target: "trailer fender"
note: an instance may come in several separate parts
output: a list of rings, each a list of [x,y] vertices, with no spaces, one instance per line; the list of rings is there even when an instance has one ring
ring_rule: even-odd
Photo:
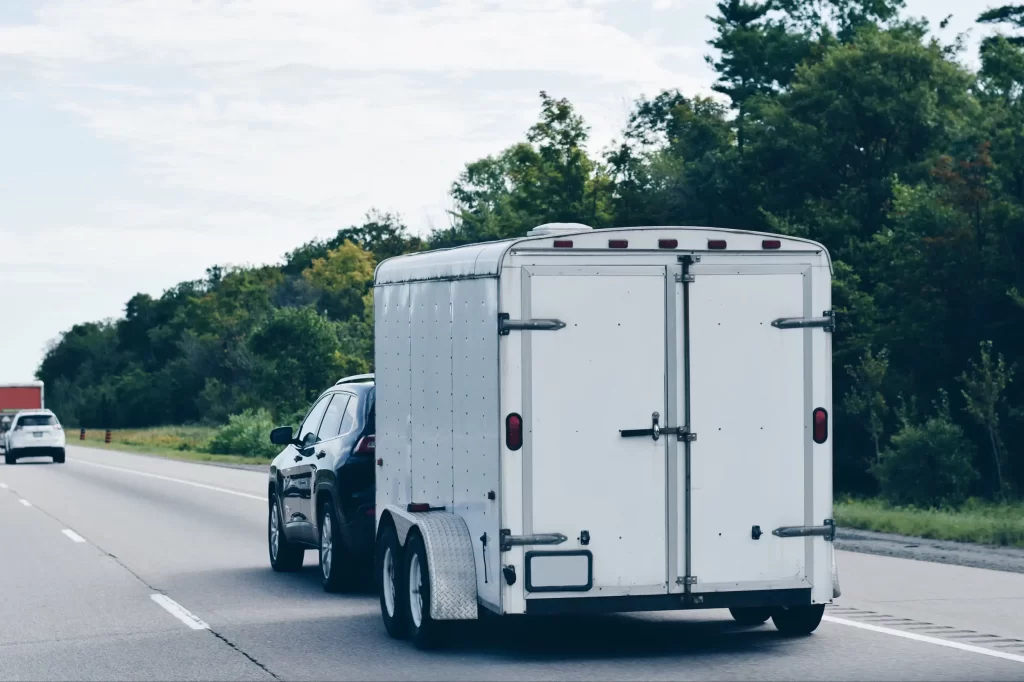
[[[477,580],[474,549],[467,525],[461,517],[446,511],[410,512],[396,505],[387,505],[382,512],[382,522],[387,514],[395,527],[400,545],[405,546],[410,533],[415,529],[422,537],[427,554],[427,564],[431,588],[430,615],[433,620],[473,620],[478,618]]]
[[[832,552],[832,574],[833,594],[833,598],[837,598],[841,596],[841,592],[834,550]]]

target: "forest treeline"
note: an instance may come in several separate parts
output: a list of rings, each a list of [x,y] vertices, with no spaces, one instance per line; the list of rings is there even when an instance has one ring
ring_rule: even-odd
[[[468,164],[451,186],[451,225],[420,238],[412,235],[398,216],[371,210],[362,224],[340,230],[333,238],[299,246],[275,266],[210,269],[204,279],[181,283],[157,298],[140,293],[128,301],[121,320],[77,324],[51,345],[38,371],[53,407],[67,423],[112,428],[197,422],[225,423],[230,415],[262,409],[285,421],[340,376],[372,370],[372,276],[375,263],[396,254],[519,235],[544,222],[582,222],[593,226],[702,225],[778,232],[822,241],[835,261],[834,410],[836,485],[840,491],[883,495],[894,503],[955,506],[971,495],[1006,499],[1024,492],[1024,392],[1018,366],[1024,355],[1024,8],[1012,5],[986,11],[977,21],[1000,29],[980,44],[980,69],[968,68],[963,36],[943,42],[925,22],[906,16],[901,0],[724,0],[713,17],[717,100],[671,90],[637,100],[620,138],[600,151],[588,145],[588,126],[569,101],[541,93],[539,117],[520,143]]]

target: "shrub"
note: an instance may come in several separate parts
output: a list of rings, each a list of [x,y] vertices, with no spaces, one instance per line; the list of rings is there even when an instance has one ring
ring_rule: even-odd
[[[264,409],[254,411],[250,410],[231,416],[227,425],[220,428],[209,444],[210,451],[215,454],[232,454],[256,458],[269,458],[275,456],[281,449],[269,442],[269,433],[275,427],[271,414]]]
[[[921,507],[957,507],[966,501],[972,484],[978,479],[978,473],[973,466],[975,449],[960,427],[950,420],[947,403],[944,394],[935,414],[916,424],[903,414],[901,428],[891,439],[890,447],[883,452],[879,462],[873,469],[879,481],[882,494],[891,504]]]

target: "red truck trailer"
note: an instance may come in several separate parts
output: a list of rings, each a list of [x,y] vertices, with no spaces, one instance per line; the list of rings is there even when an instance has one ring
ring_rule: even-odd
[[[40,409],[44,408],[44,386],[42,382],[29,382],[31,383],[7,384],[0,384],[0,416],[5,415],[11,416],[21,410]]]

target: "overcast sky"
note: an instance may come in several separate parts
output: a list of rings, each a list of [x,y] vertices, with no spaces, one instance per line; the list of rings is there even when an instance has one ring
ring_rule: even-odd
[[[48,342],[76,322],[121,316],[125,301],[138,290],[156,295],[179,281],[201,277],[208,265],[272,263],[293,247],[359,221],[370,207],[399,212],[418,233],[446,224],[447,190],[465,163],[519,141],[538,113],[538,91],[571,99],[592,126],[594,152],[618,134],[634,97],[668,88],[707,95],[714,76],[704,62],[715,0],[0,0],[0,382],[31,380]],[[983,4],[957,0],[908,0],[909,13],[937,22],[950,13],[955,16],[943,38],[969,28]],[[972,44],[986,31],[973,29]]]

